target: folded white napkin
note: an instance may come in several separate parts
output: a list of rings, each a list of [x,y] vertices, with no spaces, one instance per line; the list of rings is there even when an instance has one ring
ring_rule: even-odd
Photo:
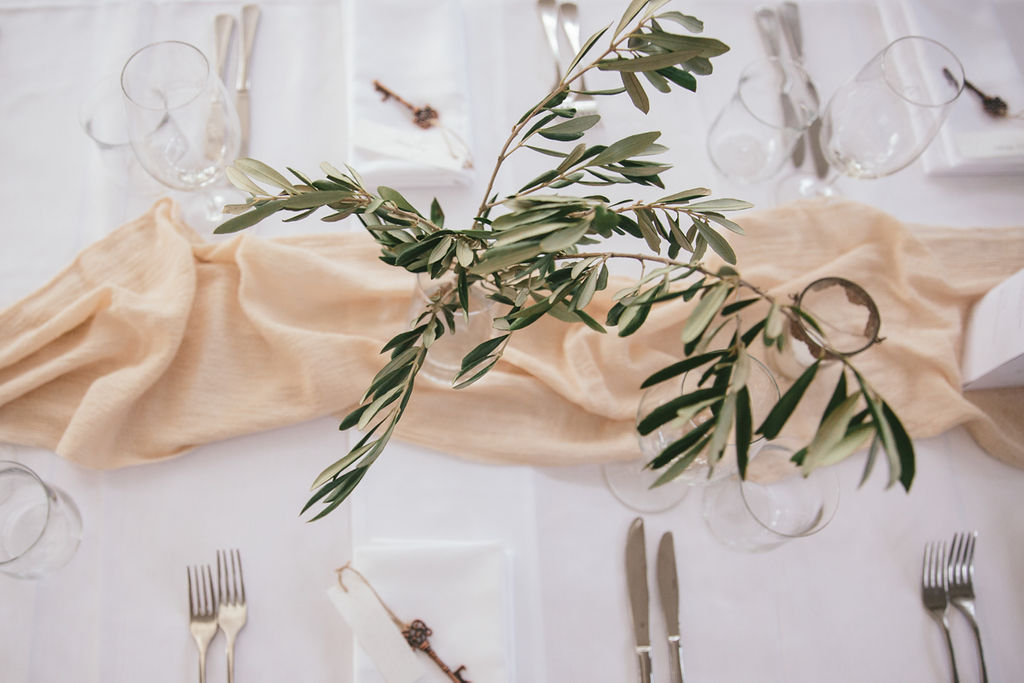
[[[460,0],[433,0],[429,3],[404,0],[355,0],[349,3],[346,24],[349,34],[349,110],[348,161],[372,187],[383,184],[400,189],[404,187],[439,187],[468,184],[473,180],[470,116],[465,31]],[[430,106],[440,114],[439,125],[425,129],[413,124],[411,111],[393,99],[384,101],[374,87],[375,79],[415,107]]]
[[[329,596],[353,630],[357,641],[353,680],[357,683],[429,683],[449,681],[425,654],[411,652],[381,601],[405,624],[420,618],[433,632],[428,641],[435,652],[453,670],[465,665],[464,677],[476,683],[503,683],[513,681],[510,560],[506,547],[498,543],[386,543],[356,548],[352,565],[358,572],[342,572],[346,590],[337,585],[328,589]],[[372,586],[372,590],[359,580],[360,573]],[[416,660],[409,663],[409,653]]]
[[[994,6],[990,0],[967,2],[960,0],[902,0],[899,4],[881,3],[891,40],[903,35],[922,35],[943,43],[961,60],[967,79],[989,95],[1001,97],[1008,103],[1011,114],[1024,111],[1024,80]],[[936,138],[921,157],[927,173],[938,175],[984,175],[1024,173],[1024,119],[995,119],[985,113],[977,96],[965,90],[955,104]]]

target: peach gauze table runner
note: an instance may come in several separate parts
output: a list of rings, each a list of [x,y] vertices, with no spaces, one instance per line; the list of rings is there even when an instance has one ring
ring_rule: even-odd
[[[379,262],[377,245],[361,232],[264,239],[245,234],[226,241],[206,242],[181,221],[171,200],[160,200],[145,214],[89,247],[46,286],[0,313],[0,440],[41,447],[88,467],[111,468],[176,456],[205,443],[351,410],[385,359],[378,353],[384,342],[407,326],[414,276]],[[733,240],[744,276],[777,295],[794,294],[813,279],[833,274],[860,282],[879,303],[884,341],[857,357],[857,364],[901,416],[913,437],[928,437],[963,423],[985,450],[1008,463],[1024,467],[1024,388],[961,394],[958,368],[964,322],[972,304],[987,290],[1024,266],[1024,228],[956,229],[909,226],[877,210],[851,202],[805,202],[741,216],[747,235]],[[399,439],[484,462],[562,465],[639,457],[633,423],[642,378],[680,357],[679,331],[692,303],[675,300],[655,309],[642,331],[625,339],[548,319],[516,334],[503,359],[484,381],[459,392],[422,378],[397,433]],[[824,381],[786,430],[808,436],[832,386]],[[601,321],[617,288],[614,283],[587,309]]]

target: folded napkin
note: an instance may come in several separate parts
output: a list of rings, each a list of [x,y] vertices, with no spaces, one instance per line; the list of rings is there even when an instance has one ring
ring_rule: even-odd
[[[431,631],[429,645],[452,671],[465,665],[464,677],[468,680],[490,683],[514,681],[513,668],[509,558],[506,546],[496,543],[394,543],[357,547],[352,565],[357,571],[346,570],[341,573],[342,584],[328,588],[328,595],[353,630],[358,645],[352,679],[357,683],[430,683],[450,680],[423,654],[414,655],[392,619],[392,614],[405,625],[421,619]]]
[[[958,57],[964,67],[966,78],[988,95],[1001,97],[1008,103],[1011,114],[1024,112],[1024,77],[1011,49],[1008,36],[1001,25],[994,4],[989,0],[966,2],[959,0],[903,0],[899,3],[882,3],[891,39],[910,34],[926,36],[942,43]],[[995,119],[985,113],[977,96],[964,90],[936,138],[921,157],[927,172],[936,175],[1024,174],[1024,119]]]
[[[90,246],[51,283],[0,313],[0,440],[46,448],[89,467],[112,468],[181,454],[200,444],[351,410],[385,359],[378,353],[383,344],[406,325],[415,276],[380,263],[378,246],[361,232],[264,239],[248,234],[208,244],[178,218],[174,203],[162,199],[146,214]],[[733,241],[744,275],[779,296],[793,295],[814,279],[833,274],[863,283],[879,305],[884,341],[858,356],[858,366],[903,418],[912,437],[929,437],[962,423],[991,455],[1024,467],[1024,389],[1005,389],[962,394],[959,366],[965,320],[974,301],[1024,264],[1024,228],[960,229],[909,226],[878,210],[851,201],[803,202],[740,217],[747,236]],[[653,310],[644,328],[626,339],[546,318],[515,335],[504,357],[484,381],[459,392],[425,378],[418,382],[396,437],[441,451],[488,462],[566,465],[638,458],[634,421],[641,379],[679,358],[679,331],[692,305],[677,299]],[[823,386],[790,426],[795,437],[812,434],[831,387]],[[592,302],[594,317],[603,320],[619,283],[614,282]]]
[[[473,180],[467,60],[463,21],[460,0],[436,0],[426,3],[403,0],[353,0],[345,23],[349,30],[349,164],[356,167],[370,186],[382,184],[399,188],[465,185]],[[413,123],[411,111],[394,99],[384,100],[374,86],[375,80],[415,107],[430,106],[439,113],[438,125],[425,129]],[[419,36],[418,40],[394,40],[394,36]]]

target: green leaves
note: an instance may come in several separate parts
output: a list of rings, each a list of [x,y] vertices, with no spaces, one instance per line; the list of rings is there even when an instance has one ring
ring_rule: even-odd
[[[548,139],[563,141],[569,141],[578,139],[583,137],[584,132],[590,129],[600,121],[600,115],[595,114],[576,117],[564,122],[537,130],[538,134]]]

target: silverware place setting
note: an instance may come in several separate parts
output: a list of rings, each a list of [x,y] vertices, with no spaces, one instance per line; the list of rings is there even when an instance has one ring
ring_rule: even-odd
[[[935,541],[926,544],[923,558],[922,579],[922,600],[926,609],[941,628],[946,643],[952,682],[959,683],[959,678],[953,640],[950,629],[949,615],[951,606],[961,612],[968,621],[974,635],[977,651],[981,683],[987,683],[988,679],[981,636],[976,613],[974,583],[974,554],[977,532],[961,532],[955,534],[951,542]]]
[[[247,604],[240,552],[236,550],[217,550],[216,588],[210,564],[187,567],[188,604],[189,608],[189,629],[196,643],[199,656],[199,682],[206,683],[206,658],[209,647],[219,630],[225,634],[226,642],[225,651],[228,683],[234,683],[234,653],[237,636],[247,621]]]
[[[650,635],[649,606],[646,548],[643,519],[638,517],[631,524],[627,537],[625,559],[627,584],[633,622],[635,647],[639,666],[639,680],[643,683],[650,683],[652,679],[652,648]],[[683,683],[683,668],[679,622],[679,595],[673,536],[670,531],[662,535],[657,552],[656,577],[665,624],[670,664],[669,669],[672,683]]]

